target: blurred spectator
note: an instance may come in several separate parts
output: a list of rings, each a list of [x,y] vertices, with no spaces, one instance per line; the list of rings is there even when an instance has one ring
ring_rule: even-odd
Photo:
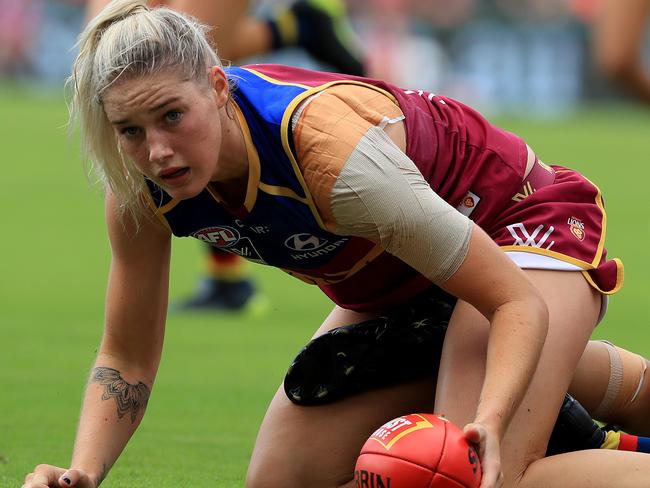
[[[558,115],[575,108],[582,99],[585,68],[587,58],[586,39],[583,26],[572,15],[568,0],[459,0],[452,2],[441,0],[351,0],[350,4],[361,25],[360,31],[370,57],[369,64],[371,76],[390,80],[399,85],[416,87],[435,92],[441,92],[479,107],[485,111],[524,111],[528,115]]]
[[[451,87],[453,95],[479,105],[485,110],[516,112],[523,111],[528,115],[539,116],[560,115],[575,108],[582,99],[586,54],[584,30],[565,10],[555,13],[551,20],[549,12],[544,9],[522,9],[517,2],[499,2],[501,9],[474,21],[460,29],[450,44],[449,51],[455,62]],[[461,91],[455,90],[453,85],[457,85]]]
[[[0,74],[9,77],[19,77],[30,73],[32,68],[30,60],[34,37],[39,25],[41,0],[0,0]]]
[[[524,112],[528,115],[560,115],[575,108],[586,99],[616,96],[616,92],[604,82],[603,70],[609,72],[645,100],[650,100],[650,76],[643,69],[642,47],[650,0],[453,0],[346,0],[368,57],[369,75],[399,84],[447,94],[488,111]],[[11,73],[29,73],[58,86],[68,71],[74,38],[83,22],[82,0],[0,0],[0,70]],[[308,67],[320,67],[299,50],[291,49],[281,54],[274,54],[274,61]],[[258,9],[272,16],[278,9],[291,4],[291,0],[261,0],[256,3]],[[224,44],[220,47],[226,58],[235,59],[242,55],[248,43],[236,42],[233,49]],[[593,44],[587,30],[595,25]],[[253,61],[269,61],[257,56]]]
[[[650,71],[644,61],[644,51],[647,31],[650,19],[650,0],[602,0],[601,8],[595,16],[593,46],[593,50],[596,62],[601,69],[640,99],[650,105]]]
[[[569,5],[567,0],[495,0],[496,6],[505,14],[520,21],[528,21],[536,23],[543,22],[558,21],[562,22],[567,17],[570,12]]]
[[[32,54],[32,61],[36,75],[39,81],[53,86],[59,87],[68,75],[75,55],[74,46],[78,34],[83,24],[84,16],[85,0],[44,0],[42,7],[43,11],[42,20],[35,43],[35,48]]]

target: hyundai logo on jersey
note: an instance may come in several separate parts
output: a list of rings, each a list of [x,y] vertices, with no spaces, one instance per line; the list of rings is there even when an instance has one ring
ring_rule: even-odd
[[[318,249],[324,246],[328,241],[307,233],[299,233],[291,236],[285,240],[285,246],[296,251],[309,251]]]

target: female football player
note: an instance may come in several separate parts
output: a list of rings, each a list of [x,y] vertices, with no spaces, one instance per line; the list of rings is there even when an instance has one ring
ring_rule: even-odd
[[[220,58],[236,61],[252,56],[257,56],[286,47],[299,46],[320,61],[343,73],[363,75],[363,66],[354,48],[344,6],[340,0],[315,1],[311,0],[301,0],[294,2],[287,8],[281,8],[268,20],[249,15],[250,2],[239,0],[224,0],[207,2],[203,0],[149,0],[148,6],[163,5],[191,15],[211,27],[209,34],[211,39],[219,48]],[[205,277],[201,280],[195,294],[170,308],[179,311],[205,310],[216,311],[236,311],[246,309],[249,305],[264,302],[255,299],[255,287],[244,259],[235,254],[222,251],[215,247],[206,244]],[[90,0],[87,5],[87,16],[90,21],[110,0]]]
[[[644,487],[650,474],[650,457],[638,453],[603,450],[583,451],[544,457],[551,430],[570,384],[583,391],[591,380],[589,368],[577,368],[584,353],[606,361],[608,371],[616,371],[599,401],[603,417],[615,417],[622,401],[635,404],[630,415],[645,422],[648,391],[634,361],[646,361],[605,344],[587,342],[604,309],[604,296],[620,289],[622,263],[607,259],[604,245],[605,215],[600,190],[574,170],[543,164],[521,138],[492,126],[473,109],[449,98],[368,79],[268,65],[224,69],[199,24],[167,8],[148,8],[143,0],[115,0],[84,29],[71,80],[73,118],[80,123],[84,149],[106,183],[106,216],[112,251],[104,335],[88,385],[70,468],[40,465],[26,477],[25,486],[98,487],[142,419],[161,357],[167,300],[171,236],[190,236],[284,270],[321,288],[336,306],[293,362],[261,425],[247,477],[247,487],[351,487],[354,461],[366,437],[386,420],[406,412],[436,410],[462,426],[479,449],[483,470],[482,488],[559,486],[594,487]],[[437,366],[436,316],[453,307],[436,386],[429,375]]]

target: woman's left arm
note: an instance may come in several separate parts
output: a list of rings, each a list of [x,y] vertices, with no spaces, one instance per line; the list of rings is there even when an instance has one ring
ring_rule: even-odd
[[[434,192],[415,165],[405,154],[405,131],[403,123],[396,123],[383,129],[370,127],[359,140],[340,172],[331,192],[331,208],[335,221],[334,231],[340,234],[360,236],[374,241],[447,291],[477,308],[491,323],[486,380],[483,389],[477,419],[501,438],[514,411],[521,401],[535,369],[547,331],[547,312],[544,302],[526,276],[482,230]]]
[[[343,235],[357,235],[374,241],[453,295],[471,304],[491,322],[485,380],[482,389],[474,427],[469,426],[467,437],[479,444],[485,477],[484,486],[494,486],[490,478],[499,476],[499,443],[533,376],[547,332],[548,318],[545,303],[527,277],[481,229],[434,192],[412,161],[404,153],[400,138],[376,128],[370,128],[358,143],[335,183],[332,193],[332,208],[337,224],[336,230]]]
[[[338,98],[325,94],[313,101],[303,113],[298,128],[294,130],[294,139],[299,157],[308,174],[319,174],[328,164],[318,164],[320,154],[339,156],[341,168],[331,187],[321,183],[325,178],[311,179],[318,182],[311,191],[318,195],[319,185],[329,188],[329,201],[321,201],[320,210],[323,215],[331,214],[328,228],[341,235],[359,236],[373,241],[449,292],[473,305],[491,321],[491,328],[488,349],[487,375],[482,389],[476,422],[485,435],[480,439],[481,446],[487,446],[481,461],[487,461],[487,478],[500,472],[498,445],[531,380],[541,353],[548,326],[546,305],[523,273],[483,231],[434,192],[417,167],[405,154],[406,134],[404,123],[398,121],[385,127],[373,126],[343,106],[347,125],[338,124],[327,131],[322,130],[322,113],[328,114],[342,103]]]
[[[447,291],[471,304],[489,320],[491,325],[489,336],[485,377],[474,422],[465,428],[469,439],[479,445],[485,477],[483,486],[494,486],[500,473],[499,448],[500,442],[514,413],[521,402],[537,366],[548,329],[548,311],[544,301],[522,270],[518,268],[478,226],[474,226],[466,257],[455,273],[441,285]]]

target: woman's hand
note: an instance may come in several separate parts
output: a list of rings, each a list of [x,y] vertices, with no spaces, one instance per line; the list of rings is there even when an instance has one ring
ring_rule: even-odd
[[[482,472],[482,476],[480,488],[501,488],[504,482],[503,473],[501,469],[500,448],[500,440],[498,435],[483,424],[476,422],[465,426],[464,431],[466,439],[472,444],[476,446],[481,463]]]
[[[41,464],[37,466],[32,473],[28,474],[25,478],[25,482],[22,488],[68,488],[72,487],[81,488],[96,488],[96,484],[83,470],[77,469],[65,469],[50,465]]]

